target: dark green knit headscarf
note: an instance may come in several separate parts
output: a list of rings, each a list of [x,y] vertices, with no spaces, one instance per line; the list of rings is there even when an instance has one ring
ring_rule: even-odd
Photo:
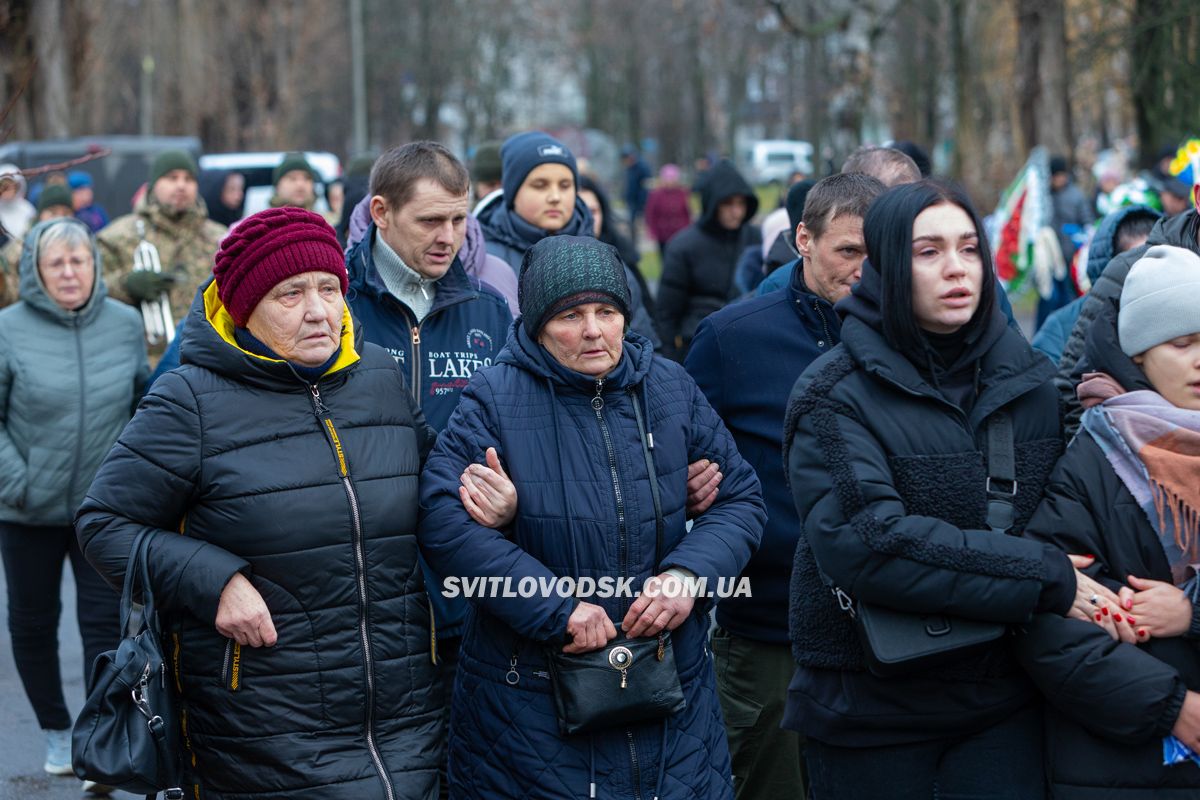
[[[624,266],[615,248],[591,237],[563,236],[546,237],[536,243],[525,253],[520,271],[518,302],[522,313],[522,324],[531,338],[536,338],[547,320],[568,308],[592,302],[610,303],[622,311],[628,328],[630,296]]]

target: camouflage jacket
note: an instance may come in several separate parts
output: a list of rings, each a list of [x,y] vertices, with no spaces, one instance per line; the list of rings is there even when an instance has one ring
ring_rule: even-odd
[[[0,250],[0,308],[10,305],[18,300],[19,274],[19,266],[23,249],[23,243],[21,239],[11,239]]]
[[[216,251],[227,230],[224,226],[209,220],[202,200],[198,200],[197,205],[178,218],[171,218],[158,203],[143,200],[133,213],[116,219],[98,233],[95,238],[103,257],[104,276],[110,296],[127,303],[132,302],[124,287],[124,278],[133,268],[134,253],[140,241],[137,226],[139,220],[144,222],[145,239],[157,248],[162,270],[176,274],[177,282],[170,292],[171,309],[176,324],[186,316],[198,288],[210,276]]]

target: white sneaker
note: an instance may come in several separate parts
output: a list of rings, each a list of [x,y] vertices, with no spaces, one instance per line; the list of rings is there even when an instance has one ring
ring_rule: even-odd
[[[82,787],[82,791],[86,794],[94,796],[106,796],[115,791],[114,787],[102,784],[89,780],[84,780]]]
[[[71,729],[62,730],[45,730],[46,746],[46,758],[43,768],[45,772],[54,775],[73,775],[71,760]]]

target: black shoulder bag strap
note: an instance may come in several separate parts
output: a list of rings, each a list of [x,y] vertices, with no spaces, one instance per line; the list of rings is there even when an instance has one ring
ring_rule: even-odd
[[[987,429],[987,522],[992,531],[1004,534],[1009,533],[1014,523],[1014,499],[1018,490],[1014,449],[1014,436],[1011,416],[1005,411],[998,411],[989,418]]]

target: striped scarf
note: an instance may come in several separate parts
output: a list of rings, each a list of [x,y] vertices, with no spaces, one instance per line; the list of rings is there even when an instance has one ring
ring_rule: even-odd
[[[1200,412],[1178,408],[1155,392],[1142,390],[1116,396],[1085,412],[1082,425],[1100,446],[1111,466],[1146,514],[1158,537],[1170,564],[1174,582],[1181,587],[1200,566]]]

